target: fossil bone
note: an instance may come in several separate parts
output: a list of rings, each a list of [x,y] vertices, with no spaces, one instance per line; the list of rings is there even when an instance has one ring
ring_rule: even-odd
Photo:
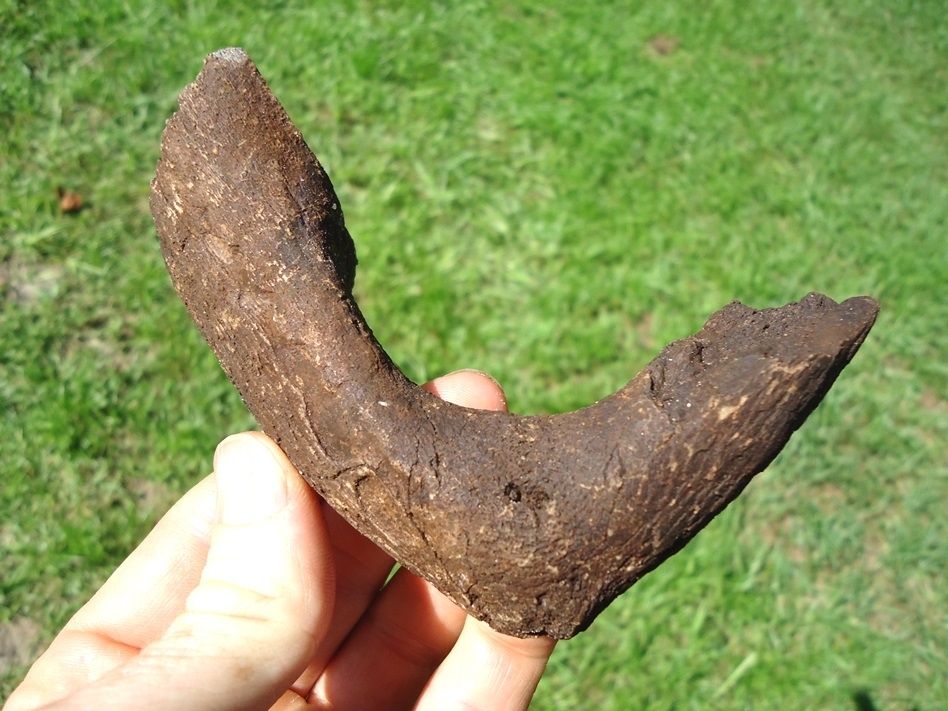
[[[246,54],[233,47],[210,54],[197,80],[183,91],[178,112],[167,122],[150,202],[166,263],[176,289],[260,426],[283,448],[315,490],[351,523],[409,569],[426,578],[465,609],[504,633],[567,638],[582,630],[619,594],[686,544],[769,463],[819,402],[866,337],[879,308],[871,298],[857,297],[839,304],[817,293],[780,309],[755,310],[734,302],[714,314],[698,334],[671,344],[622,389],[588,408],[555,416],[527,416],[471,410],[441,401],[406,379],[375,340],[351,294],[357,257],[330,180]]]

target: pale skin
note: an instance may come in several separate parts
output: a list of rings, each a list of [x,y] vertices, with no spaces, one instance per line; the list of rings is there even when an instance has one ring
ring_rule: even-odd
[[[513,711],[527,708],[555,644],[551,638],[508,638],[469,616],[423,580],[402,569],[382,588],[395,561],[356,531],[318,498],[275,444],[262,433],[253,432],[230,436],[216,450],[213,472],[175,504],[140,545],[58,635],[5,705],[4,711],[47,709],[175,709],[183,711],[413,709],[439,711],[449,709]],[[473,371],[459,371],[427,383],[426,389],[450,402],[480,409],[506,410],[504,392],[491,378]]]

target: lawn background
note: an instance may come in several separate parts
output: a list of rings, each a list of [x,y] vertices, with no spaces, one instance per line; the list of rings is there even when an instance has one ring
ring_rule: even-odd
[[[382,343],[415,381],[461,367],[479,367],[499,377],[516,412],[557,412],[587,404],[623,385],[667,342],[695,332],[710,313],[736,297],[755,307],[778,306],[818,289],[836,299],[870,293],[883,305],[877,327],[823,404],[769,469],[688,548],[626,593],[583,635],[558,647],[533,706],[538,709],[948,709],[948,607],[945,503],[948,497],[948,26],[940,0],[613,3],[533,2],[266,2],[241,8],[222,2],[103,1],[89,4],[0,0],[0,698],[5,697],[55,632],[139,541],[168,506],[208,471],[216,442],[254,424],[170,288],[146,205],[161,129],[207,52],[233,44],[247,49],[333,178],[359,251],[357,298]],[[67,215],[59,208],[57,187],[82,194],[84,209]]]

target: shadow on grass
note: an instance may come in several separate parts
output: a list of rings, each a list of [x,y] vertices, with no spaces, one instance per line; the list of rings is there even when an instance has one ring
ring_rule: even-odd
[[[866,690],[862,689],[857,691],[852,694],[852,698],[855,711],[882,711],[873,701],[870,693]],[[909,711],[919,711],[918,706],[912,706]]]

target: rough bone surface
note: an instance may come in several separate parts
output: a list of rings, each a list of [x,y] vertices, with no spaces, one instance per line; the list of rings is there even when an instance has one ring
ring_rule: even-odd
[[[244,51],[232,48],[210,54],[198,79],[181,93],[179,110],[167,124],[150,201],[167,266],[179,295],[264,431],[277,441],[314,489],[351,523],[408,568],[432,582],[467,611],[505,633],[567,638],[586,628],[611,601],[688,542],[766,467],[816,406],[866,337],[878,311],[875,301],[861,296],[839,304],[817,293],[780,309],[755,310],[735,302],[716,312],[697,334],[668,346],[620,391],[583,410],[554,416],[527,416],[470,410],[441,401],[407,380],[378,345],[352,297],[356,253],[330,180]]]

